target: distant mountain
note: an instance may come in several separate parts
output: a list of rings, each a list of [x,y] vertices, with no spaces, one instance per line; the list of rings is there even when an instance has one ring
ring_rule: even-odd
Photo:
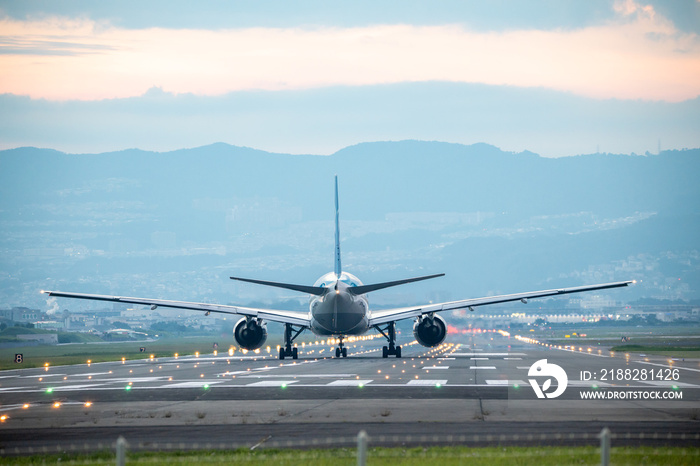
[[[280,297],[274,290],[230,283],[227,276],[234,273],[263,278],[312,282],[332,267],[333,175],[339,175],[342,246],[345,267],[365,281],[399,278],[419,272],[447,272],[447,277],[372,296],[375,303],[419,299],[435,294],[452,298],[610,280],[639,279],[643,281],[632,290],[608,294],[615,299],[698,299],[699,295],[700,207],[700,149],[667,152],[657,155],[594,154],[548,160],[530,152],[510,153],[482,143],[470,146],[437,142],[402,141],[357,144],[329,156],[276,154],[224,144],[160,153],[132,150],[100,154],[67,154],[47,149],[25,148],[0,151],[0,246],[3,258],[0,270],[0,299],[4,307],[21,306],[48,307],[37,291],[46,288],[230,302]]]

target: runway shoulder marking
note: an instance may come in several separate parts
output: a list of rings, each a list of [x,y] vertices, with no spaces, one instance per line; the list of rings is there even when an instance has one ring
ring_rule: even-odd
[[[504,380],[501,379],[497,380],[485,380],[486,385],[496,385],[501,386],[514,385],[516,384],[520,385],[524,385],[526,381],[520,380]]]
[[[298,380],[264,380],[266,381],[254,382],[256,383],[247,384],[246,387],[280,387],[284,385],[288,385],[293,384],[298,382]]]
[[[443,385],[447,384],[447,380],[431,380],[425,379],[421,380],[419,379],[415,379],[417,380],[412,380],[407,383],[406,385],[417,386],[428,386]]]
[[[372,382],[372,379],[365,379],[363,380],[352,379],[348,380],[337,380],[329,383],[325,386],[357,386],[366,385]]]

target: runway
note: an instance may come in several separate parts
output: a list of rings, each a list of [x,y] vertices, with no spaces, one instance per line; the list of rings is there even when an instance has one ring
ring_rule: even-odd
[[[449,336],[444,345],[430,350],[404,337],[402,358],[381,358],[381,339],[349,344],[347,358],[322,357],[331,353],[329,344],[310,345],[300,350],[299,360],[278,360],[275,352],[214,354],[6,371],[0,373],[0,415],[7,416],[0,426],[0,451],[19,454],[39,448],[59,449],[82,444],[87,450],[112,443],[123,434],[134,448],[188,448],[253,446],[264,439],[264,446],[347,445],[362,428],[379,444],[409,444],[579,443],[596,444],[595,436],[605,425],[621,436],[617,442],[683,444],[700,440],[700,361],[676,361],[636,354],[612,354],[598,348],[577,347],[561,348],[503,333],[487,332]],[[534,364],[544,359],[563,368],[568,378],[566,390],[555,398],[538,399],[531,381],[534,377],[546,393],[548,383],[528,374]],[[610,398],[583,399],[583,393],[610,393]]]

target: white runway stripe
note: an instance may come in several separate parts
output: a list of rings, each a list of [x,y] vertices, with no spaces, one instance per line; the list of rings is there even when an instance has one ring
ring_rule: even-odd
[[[194,381],[182,382],[170,384],[163,385],[158,388],[200,388],[206,385],[210,385],[222,383],[223,381],[219,380],[215,381],[205,381]]]
[[[350,379],[348,380],[337,380],[327,384],[326,386],[355,386],[366,385],[374,381],[370,379],[359,380],[355,379]]]
[[[485,380],[486,385],[516,385],[514,384],[522,385],[526,384],[526,382],[522,380],[504,380],[498,379],[500,380]]]
[[[416,379],[408,382],[406,385],[417,386],[428,386],[443,385],[447,384],[447,380],[429,380],[425,379],[421,380],[420,379]]]
[[[284,385],[288,385],[299,382],[297,380],[265,380],[267,381],[262,381],[249,384],[245,385],[248,387],[280,387]]]

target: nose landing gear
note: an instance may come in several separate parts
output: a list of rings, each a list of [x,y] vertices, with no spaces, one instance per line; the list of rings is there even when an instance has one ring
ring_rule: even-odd
[[[341,355],[345,358],[347,357],[347,349],[344,345],[343,340],[341,335],[339,338],[339,344],[335,351],[335,357],[340,359]]]

